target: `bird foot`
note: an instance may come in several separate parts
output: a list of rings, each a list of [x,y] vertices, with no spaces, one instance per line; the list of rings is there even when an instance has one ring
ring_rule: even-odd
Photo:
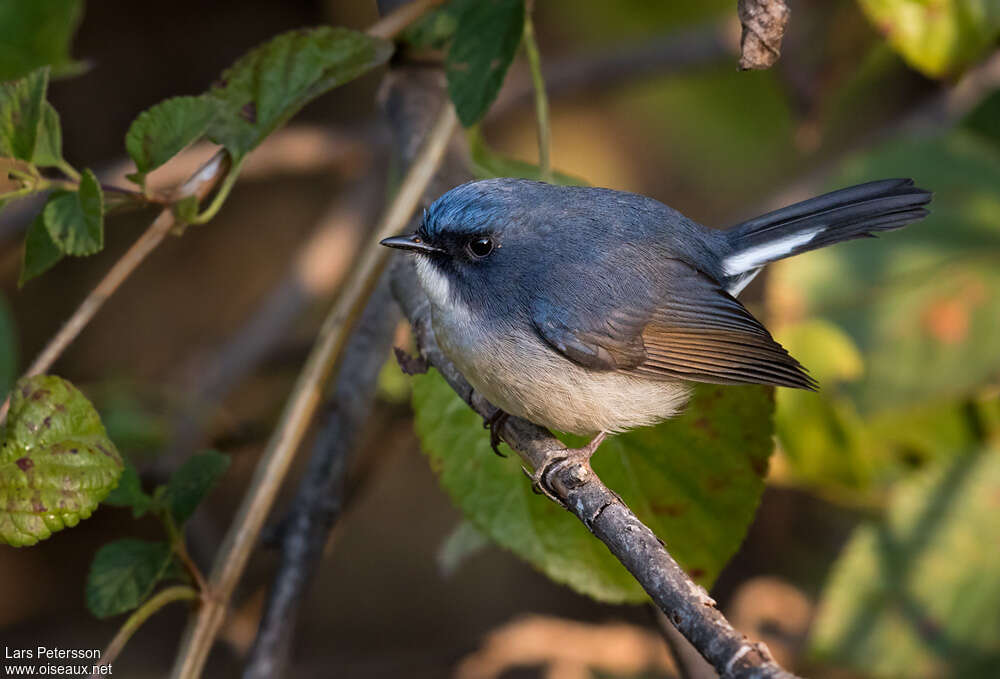
[[[490,417],[484,419],[483,426],[490,430],[490,444],[492,449],[496,455],[506,458],[507,456],[499,450],[499,445],[501,441],[499,432],[503,427],[510,415],[498,407]]]
[[[569,466],[576,464],[588,463],[591,458],[606,437],[606,432],[601,431],[587,444],[579,448],[562,450],[549,456],[533,473],[522,467],[523,472],[532,480],[532,490],[537,494],[542,494],[559,504],[564,506],[563,500],[557,496],[552,487],[550,478],[561,470]]]

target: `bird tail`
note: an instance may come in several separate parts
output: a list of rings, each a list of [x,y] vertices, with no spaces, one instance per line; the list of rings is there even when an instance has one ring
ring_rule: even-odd
[[[914,186],[913,179],[888,179],[858,185],[822,195],[775,211],[737,225],[725,232],[731,248],[722,262],[730,293],[737,294],[766,263],[846,240],[864,237],[874,237],[875,232],[897,229],[926,216],[929,211],[924,207],[931,201],[932,193]]]

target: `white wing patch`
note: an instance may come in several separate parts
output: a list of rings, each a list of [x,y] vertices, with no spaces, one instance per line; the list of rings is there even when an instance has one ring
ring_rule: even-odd
[[[749,248],[729,256],[723,260],[723,267],[727,275],[734,276],[756,269],[769,262],[785,257],[796,248],[811,241],[824,228],[815,228],[781,238],[771,242]]]

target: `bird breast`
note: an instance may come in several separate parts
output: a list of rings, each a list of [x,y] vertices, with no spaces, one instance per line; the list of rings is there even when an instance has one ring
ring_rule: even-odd
[[[419,277],[431,301],[432,323],[438,344],[478,393],[506,412],[558,431],[579,434],[592,434],[599,431],[616,432],[653,424],[676,414],[684,407],[689,395],[689,387],[681,382],[645,378],[618,371],[595,371],[577,365],[548,346],[526,322],[524,328],[479,317],[457,297],[449,294],[447,281],[430,267]]]

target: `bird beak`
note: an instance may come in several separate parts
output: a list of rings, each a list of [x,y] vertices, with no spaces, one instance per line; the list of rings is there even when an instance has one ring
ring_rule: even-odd
[[[381,241],[380,244],[389,247],[421,253],[439,253],[445,251],[423,241],[416,233],[412,234],[387,238]]]

